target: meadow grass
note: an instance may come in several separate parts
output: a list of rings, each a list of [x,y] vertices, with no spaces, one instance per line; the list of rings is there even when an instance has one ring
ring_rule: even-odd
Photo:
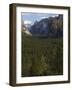
[[[22,71],[21,69],[22,73],[22,77],[37,76],[41,76],[56,75],[62,75],[63,73],[63,39],[61,38],[45,38],[41,37],[43,38],[28,36],[23,33],[22,34]]]

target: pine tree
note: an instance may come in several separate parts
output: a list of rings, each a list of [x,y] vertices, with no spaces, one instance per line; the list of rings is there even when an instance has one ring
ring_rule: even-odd
[[[42,55],[40,59],[38,59],[33,63],[32,68],[32,75],[43,75],[43,74],[47,68],[47,65],[45,61],[45,57]]]

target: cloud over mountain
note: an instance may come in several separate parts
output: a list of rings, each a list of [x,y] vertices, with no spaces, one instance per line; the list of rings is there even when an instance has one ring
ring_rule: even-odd
[[[24,24],[32,24],[32,22],[28,20],[26,20],[25,19]]]
[[[56,36],[62,37],[63,35],[63,16],[61,15],[56,15],[58,16],[48,17],[50,18],[45,18],[45,17],[39,21],[36,21],[30,28],[30,32],[31,32],[33,36],[38,36],[51,37],[58,37]]]

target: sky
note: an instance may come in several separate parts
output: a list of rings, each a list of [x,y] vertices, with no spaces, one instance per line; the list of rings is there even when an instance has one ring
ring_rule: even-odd
[[[46,13],[32,13],[28,12],[30,13],[26,12],[22,12],[21,15],[22,21],[26,24],[34,24],[35,21],[39,21],[44,18],[53,17],[58,16],[58,14],[54,14]]]

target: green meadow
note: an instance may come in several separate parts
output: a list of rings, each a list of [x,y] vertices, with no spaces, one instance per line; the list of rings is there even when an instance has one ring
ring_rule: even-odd
[[[62,75],[63,73],[63,39],[61,38],[51,38],[37,37],[29,36],[25,35],[22,31],[22,53],[21,51],[22,55],[22,61],[21,65],[22,63],[21,67],[22,65],[21,71],[21,75],[22,77],[37,76],[41,76],[56,75]]]

